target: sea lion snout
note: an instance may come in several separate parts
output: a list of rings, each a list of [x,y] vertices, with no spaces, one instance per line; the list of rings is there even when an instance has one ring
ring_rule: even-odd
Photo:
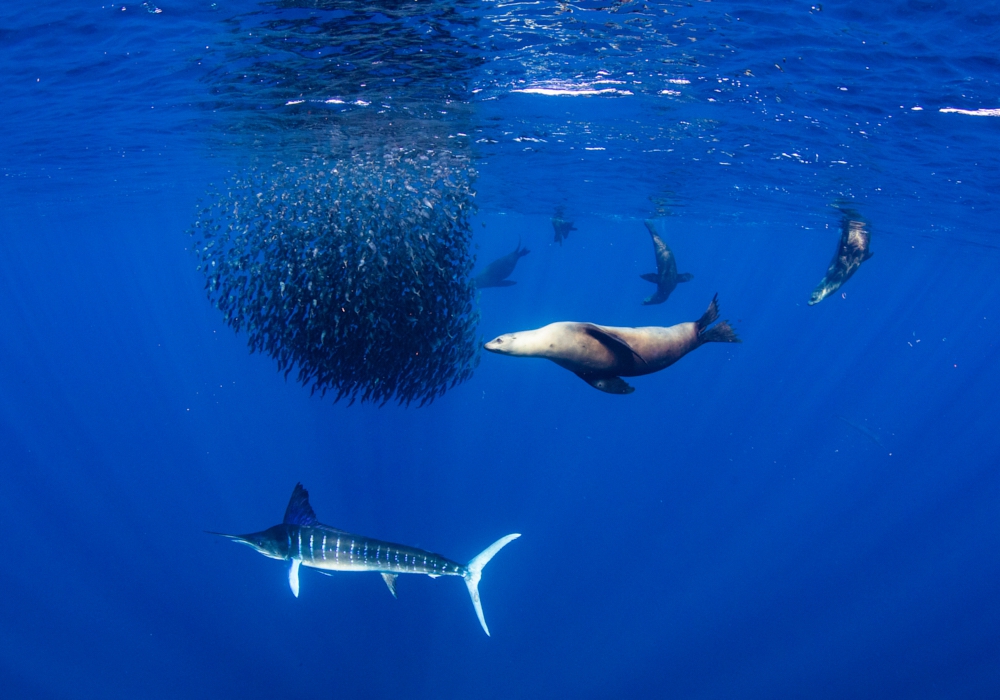
[[[491,352],[511,356],[537,356],[539,351],[537,338],[535,333],[528,331],[504,334],[484,344],[484,348]]]
[[[505,349],[510,347],[515,336],[509,334],[500,336],[484,344],[485,349],[492,352],[504,353]]]
[[[808,305],[815,305],[827,297],[831,290],[827,287],[825,283],[821,283],[811,294]]]

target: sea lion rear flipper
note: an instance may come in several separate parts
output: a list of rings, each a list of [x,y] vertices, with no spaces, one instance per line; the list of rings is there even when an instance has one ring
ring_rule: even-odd
[[[639,276],[644,280],[658,285],[659,279],[659,275],[656,273],[647,273]]]
[[[582,324],[584,331],[607,348],[615,355],[619,362],[627,364],[637,359],[645,364],[646,362],[643,357],[630,346],[627,342],[615,335],[593,324]]]
[[[699,340],[704,343],[709,342],[743,343],[736,334],[727,321],[723,321],[718,324],[699,333]]]
[[[699,335],[709,326],[717,320],[719,315],[717,298],[717,294],[716,292],[706,311],[697,322],[697,328]]]
[[[694,279],[694,275],[690,273],[681,273],[677,275],[676,280],[679,284],[680,283],[688,282]]]
[[[599,377],[591,375],[586,375],[581,373],[577,373],[578,376],[590,385],[595,388],[606,393],[622,395],[633,393],[635,389],[620,377]]]

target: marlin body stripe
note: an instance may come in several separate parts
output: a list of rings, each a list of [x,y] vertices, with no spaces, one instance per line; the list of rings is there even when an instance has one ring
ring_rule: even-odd
[[[489,635],[481,605],[478,588],[482,570],[497,552],[520,535],[510,534],[498,540],[466,564],[461,564],[438,554],[417,548],[374,539],[330,527],[319,522],[309,503],[308,492],[301,484],[296,484],[282,523],[263,531],[246,535],[233,535],[214,533],[249,546],[267,557],[289,561],[289,583],[294,596],[299,595],[299,570],[302,565],[326,571],[368,571],[380,573],[392,595],[396,596],[396,576],[402,573],[427,575],[433,578],[441,576],[461,576],[466,583],[479,620],[485,632]]]
[[[373,539],[349,533],[320,524],[315,526],[280,525],[286,536],[286,551],[303,565],[329,571],[374,571],[393,574],[406,573],[426,574],[435,577],[442,575],[453,575],[466,576],[468,568],[440,555],[415,548]]]

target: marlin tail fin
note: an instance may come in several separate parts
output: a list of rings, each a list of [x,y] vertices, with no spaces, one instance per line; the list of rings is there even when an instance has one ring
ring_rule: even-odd
[[[520,536],[520,534],[510,534],[498,540],[472,559],[467,566],[468,572],[464,577],[471,598],[479,620],[486,634],[490,634],[486,623],[481,605],[478,587],[481,577],[482,570],[489,561],[507,544]]]

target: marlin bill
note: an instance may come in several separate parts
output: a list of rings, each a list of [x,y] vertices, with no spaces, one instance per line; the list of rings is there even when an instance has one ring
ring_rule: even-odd
[[[269,558],[289,561],[289,583],[294,596],[299,595],[299,570],[302,565],[326,571],[364,571],[379,572],[394,597],[396,593],[396,576],[401,573],[424,574],[434,578],[441,576],[461,576],[465,582],[480,623],[488,636],[489,632],[482,610],[478,588],[483,568],[501,549],[521,534],[512,534],[502,537],[464,565],[437,554],[417,548],[387,542],[349,533],[320,523],[311,507],[307,490],[299,483],[295,487],[287,507],[282,523],[260,532],[244,535],[213,533],[247,545]]]

